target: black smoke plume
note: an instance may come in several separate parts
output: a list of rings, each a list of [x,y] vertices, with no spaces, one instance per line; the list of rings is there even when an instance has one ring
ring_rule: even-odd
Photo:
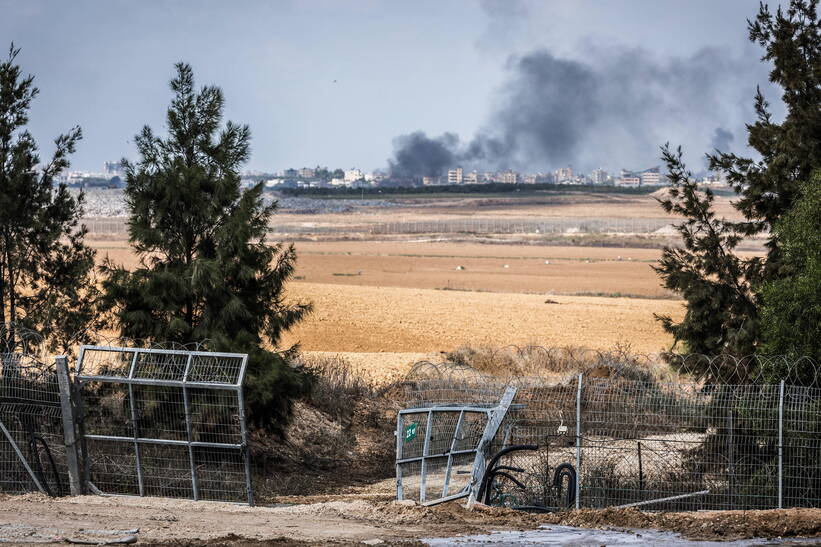
[[[448,168],[458,164],[467,169],[515,169],[533,171],[549,170],[569,164],[584,170],[603,165],[614,170],[622,167],[637,168],[658,163],[659,146],[667,141],[683,145],[686,151],[699,156],[712,146],[726,149],[733,137],[729,127],[743,127],[743,121],[751,117],[750,109],[756,84],[767,82],[766,67],[753,55],[734,56],[723,50],[705,47],[689,57],[660,59],[643,49],[608,49],[587,51],[586,60],[558,58],[546,49],[508,60],[508,78],[500,90],[499,99],[481,130],[465,144],[453,132],[432,138],[419,131],[394,139],[394,157],[388,161],[392,175],[404,178],[441,175]],[[715,127],[718,121],[719,127],[711,138],[705,127]]]

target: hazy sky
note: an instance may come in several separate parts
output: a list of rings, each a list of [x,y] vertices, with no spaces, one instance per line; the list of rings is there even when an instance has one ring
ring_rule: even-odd
[[[738,74],[721,82],[727,101],[700,100],[696,91],[692,101],[674,122],[641,118],[641,124],[656,125],[649,143],[659,138],[685,144],[693,156],[704,152],[718,126],[734,133],[733,147],[743,149],[743,122],[749,120],[755,84],[766,82],[766,68],[758,62],[761,51],[747,42],[745,19],[757,13],[758,0],[495,1],[449,0],[378,1],[359,0],[241,1],[0,0],[0,42],[22,47],[19,63],[35,76],[41,93],[32,110],[31,129],[46,152],[53,136],[79,123],[85,135],[72,162],[75,169],[101,170],[103,161],[134,155],[130,142],[144,123],[161,130],[170,96],[168,85],[176,60],[192,63],[199,84],[217,84],[225,90],[227,118],[250,125],[253,137],[250,169],[270,170],[319,164],[368,170],[387,166],[397,136],[421,130],[432,136],[454,131],[466,142],[517,108],[510,104],[518,61],[538,50],[555,58],[603,67],[614,51],[621,52],[622,72],[630,73],[633,53],[652,66],[676,67],[678,61],[691,59],[705,49],[725,55]],[[585,167],[596,163],[596,149],[612,164],[616,146],[642,128],[632,127],[624,134],[596,141],[595,150],[582,144],[570,155]],[[640,140],[634,151],[626,142],[625,162],[651,161],[658,151]],[[699,73],[696,89],[712,78],[709,71]],[[614,78],[612,72],[597,68],[604,82]],[[710,127],[694,122],[719,117]],[[601,124],[625,125],[617,119],[607,118]]]

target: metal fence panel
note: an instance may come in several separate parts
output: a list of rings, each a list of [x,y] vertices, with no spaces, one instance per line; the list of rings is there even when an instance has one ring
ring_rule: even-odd
[[[90,346],[82,346],[75,379],[79,386],[82,431],[80,437],[84,447],[86,477],[92,487],[104,493],[131,495],[173,497],[253,503],[248,444],[242,386],[248,356],[243,354]]]
[[[423,504],[432,505],[446,500],[469,497],[474,500],[480,477],[476,470],[482,469],[493,439],[495,438],[515,394],[515,388],[508,388],[497,405],[492,407],[450,405],[414,408],[401,410],[398,415],[396,432],[397,444],[396,461],[397,499],[414,499]]]
[[[45,364],[25,353],[8,352],[0,354],[0,492],[19,493],[37,491],[57,496],[68,492],[68,478],[63,430],[59,383],[54,366]]]
[[[588,374],[547,380],[542,378],[513,378],[505,382],[470,371],[463,365],[436,366],[426,362],[415,368],[417,375],[406,382],[406,400],[414,406],[449,404],[453,406],[483,403],[510,384],[519,388],[510,411],[494,439],[492,451],[514,445],[536,445],[539,449],[517,451],[504,456],[499,464],[513,469],[509,474],[519,483],[504,478],[490,485],[494,503],[510,506],[536,506],[548,508],[638,506],[647,510],[758,509],[785,507],[821,507],[821,389],[779,383],[707,383],[680,378],[675,380],[649,379],[645,375],[597,377]],[[575,492],[569,491],[572,478],[577,480]]]

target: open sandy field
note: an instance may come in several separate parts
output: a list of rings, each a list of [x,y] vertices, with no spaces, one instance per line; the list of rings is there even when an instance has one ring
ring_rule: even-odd
[[[525,294],[447,291],[386,287],[300,283],[290,285],[290,297],[314,302],[315,314],[287,336],[286,343],[299,342],[305,350],[353,352],[409,352],[426,353],[451,350],[463,345],[503,346],[510,344],[569,345],[596,348],[612,348],[616,343],[630,344],[637,352],[654,352],[663,349],[670,341],[653,318],[653,313],[682,314],[680,301],[624,298],[550,296]]]
[[[652,314],[682,315],[682,304],[663,290],[651,266],[660,255],[659,249],[640,249],[481,244],[446,241],[298,241],[297,279],[287,286],[289,299],[313,302],[316,311],[284,339],[283,344],[299,343],[304,351],[343,354],[356,367],[382,377],[402,374],[413,361],[436,358],[439,353],[467,345],[504,346],[510,344],[567,345],[606,349],[618,344],[628,345],[636,352],[658,352],[672,343]],[[106,256],[133,268],[138,262],[124,241],[96,241],[100,259]]]
[[[277,239],[295,240],[298,256],[295,278],[287,287],[289,299],[313,302],[316,311],[282,341],[286,344],[300,343],[303,350],[322,353],[342,353],[356,367],[389,375],[400,374],[412,362],[466,345],[511,345],[579,346],[607,349],[621,343],[640,353],[668,349],[673,340],[662,329],[653,314],[683,315],[683,303],[663,288],[652,267],[661,255],[661,246],[676,240],[669,234],[604,234],[588,240],[581,236],[541,238],[538,234],[475,237],[468,234],[350,234],[350,226],[409,221],[446,221],[459,218],[524,219],[590,217],[634,220],[666,218],[656,200],[656,195],[603,194],[579,192],[548,192],[520,197],[510,196],[399,197],[390,199],[391,207],[356,205],[359,200],[306,200],[302,210],[287,209],[274,215],[274,224],[323,226],[332,230],[318,235],[277,235]],[[124,239],[93,239],[101,260],[106,256],[131,268],[138,263]],[[735,216],[728,195],[716,198],[718,214]],[[596,241],[605,246],[590,246]]]

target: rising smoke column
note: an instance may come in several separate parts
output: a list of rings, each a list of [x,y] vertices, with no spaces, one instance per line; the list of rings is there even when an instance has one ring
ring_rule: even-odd
[[[549,170],[569,163],[585,170],[598,166],[642,168],[658,164],[658,147],[666,141],[684,145],[686,151],[700,156],[715,144],[726,151],[732,139],[732,132],[726,127],[743,127],[744,120],[752,116],[750,109],[756,82],[767,82],[766,69],[754,56],[735,56],[717,48],[702,48],[689,57],[660,59],[642,49],[613,48],[587,51],[586,60],[559,58],[544,48],[507,60],[508,77],[483,128],[465,145],[453,132],[432,138],[419,131],[394,140],[394,157],[389,163],[392,174],[406,178],[440,175],[449,167],[459,164],[466,168],[493,169]],[[712,136],[707,128],[714,128],[720,124]]]

